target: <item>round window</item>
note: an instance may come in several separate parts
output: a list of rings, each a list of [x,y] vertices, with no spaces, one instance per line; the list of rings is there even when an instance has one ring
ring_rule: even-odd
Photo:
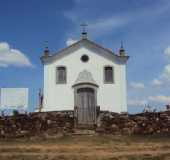
[[[83,62],[87,62],[89,59],[90,58],[86,55],[83,55],[81,58],[81,59]]]

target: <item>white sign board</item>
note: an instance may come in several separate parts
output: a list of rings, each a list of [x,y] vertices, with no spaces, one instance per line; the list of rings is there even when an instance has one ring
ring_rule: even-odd
[[[26,109],[28,106],[28,88],[1,88],[0,91],[0,108],[3,109]]]

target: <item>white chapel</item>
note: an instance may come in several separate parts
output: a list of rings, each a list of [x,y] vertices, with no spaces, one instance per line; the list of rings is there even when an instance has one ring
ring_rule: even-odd
[[[76,110],[80,119],[83,116],[88,117],[87,120],[92,120],[96,113],[96,108],[100,108],[100,110],[105,111],[118,112],[118,113],[127,111],[127,104],[126,81],[126,66],[128,58],[122,45],[118,54],[113,53],[112,51],[101,46],[92,41],[87,38],[87,33],[83,31],[81,39],[77,42],[61,50],[54,54],[51,54],[47,48],[45,49],[44,54],[41,58],[44,70],[44,78],[43,95],[42,112],[51,111]]]

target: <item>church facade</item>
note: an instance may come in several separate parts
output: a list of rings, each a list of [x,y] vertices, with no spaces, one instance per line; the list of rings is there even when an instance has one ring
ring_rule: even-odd
[[[126,83],[126,65],[128,58],[122,46],[118,54],[114,54],[111,50],[104,48],[97,44],[91,41],[84,35],[83,35],[82,39],[55,54],[50,55],[48,48],[44,51],[44,55],[40,58],[43,64],[44,70],[43,104],[42,111],[53,111],[74,110],[82,123],[92,121],[95,119],[96,113],[96,109],[100,107],[100,110],[116,112],[127,112]],[[85,120],[82,119],[86,116]]]

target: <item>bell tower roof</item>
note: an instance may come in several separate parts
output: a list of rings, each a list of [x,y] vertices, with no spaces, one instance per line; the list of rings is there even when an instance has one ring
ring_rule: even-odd
[[[121,41],[121,46],[119,50],[119,56],[125,56],[126,55],[125,50],[123,46],[123,41]]]

